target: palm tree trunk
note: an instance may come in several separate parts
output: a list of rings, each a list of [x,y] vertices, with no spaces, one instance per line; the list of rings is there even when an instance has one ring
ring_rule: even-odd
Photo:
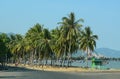
[[[47,67],[48,61],[48,60],[46,59],[45,64]]]
[[[87,49],[87,57],[86,58],[87,66],[88,68],[88,47]]]
[[[65,65],[65,63],[66,53],[65,51],[62,59],[62,67],[66,66]]]
[[[34,65],[38,66],[37,65],[37,60],[36,62],[37,59],[36,58],[37,52],[35,47],[34,59],[35,60]]]
[[[40,58],[41,60],[40,55],[41,52],[39,52],[38,63],[40,67],[40,62],[41,64],[40,60],[41,62]]]
[[[23,55],[24,67],[26,64],[25,54],[23,50]]]
[[[31,66],[33,66],[33,63],[34,55],[32,50],[30,57]]]
[[[51,56],[51,67],[53,64],[53,58]]]

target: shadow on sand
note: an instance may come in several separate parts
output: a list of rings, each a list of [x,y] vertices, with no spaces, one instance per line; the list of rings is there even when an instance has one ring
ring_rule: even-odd
[[[21,77],[25,77],[23,76],[0,76],[0,78],[6,78],[4,79],[8,78],[6,79],[10,78],[11,79]]]
[[[6,66],[6,68],[0,70],[0,71],[11,72],[21,72],[34,71],[41,71],[39,70],[29,69],[22,67],[18,67]]]

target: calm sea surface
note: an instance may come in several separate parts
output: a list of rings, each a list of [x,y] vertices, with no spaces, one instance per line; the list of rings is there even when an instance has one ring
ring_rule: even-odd
[[[109,63],[102,66],[101,67],[105,68],[116,69],[120,69],[120,61],[108,61]],[[83,67],[87,66],[87,63],[82,61],[75,61],[77,62],[73,62],[72,65],[72,66],[76,66]],[[88,66],[91,67],[91,61],[88,61]]]

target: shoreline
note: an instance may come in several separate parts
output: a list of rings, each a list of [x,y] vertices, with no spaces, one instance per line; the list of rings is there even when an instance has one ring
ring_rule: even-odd
[[[74,67],[66,67],[68,68],[64,67],[60,67],[54,66],[55,67],[51,66],[42,66],[44,67],[40,66],[33,66],[25,65],[27,66],[21,65],[16,66],[13,64],[9,64],[9,66],[16,67],[24,68],[29,69],[36,70],[47,71],[60,72],[111,72],[109,73],[116,72],[120,72],[120,69],[106,69],[108,70],[104,69],[96,69],[90,68],[86,68],[76,67],[78,66]]]

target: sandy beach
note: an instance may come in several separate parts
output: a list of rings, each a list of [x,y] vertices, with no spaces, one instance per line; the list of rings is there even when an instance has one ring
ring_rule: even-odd
[[[51,66],[42,66],[44,67],[40,66],[32,66],[32,67],[28,65],[23,66],[25,65],[18,65],[17,67],[29,69],[36,70],[46,71],[50,71],[63,72],[120,72],[120,70],[118,69],[101,69],[103,70],[100,69],[88,68],[74,67],[61,67],[53,66],[55,67]],[[14,64],[10,64],[10,66],[15,67],[15,65]]]
[[[4,71],[0,71],[0,79],[119,79],[120,75],[120,72],[116,71],[118,72],[113,71],[109,72],[105,72],[104,70],[104,72],[100,72],[100,71],[96,73],[97,72],[90,72],[92,71],[86,72],[81,72],[69,71],[73,68],[69,68],[65,70],[64,68],[56,71],[48,71],[46,67],[46,70],[34,70],[29,68],[28,70],[28,68],[18,67],[9,67],[9,69]],[[54,70],[56,69],[58,68],[54,68]],[[60,70],[64,70],[64,71],[60,71]],[[69,70],[67,73],[66,71],[68,70]],[[80,70],[82,70],[81,68]]]

